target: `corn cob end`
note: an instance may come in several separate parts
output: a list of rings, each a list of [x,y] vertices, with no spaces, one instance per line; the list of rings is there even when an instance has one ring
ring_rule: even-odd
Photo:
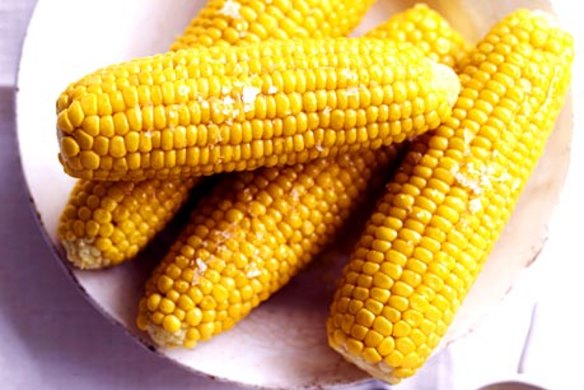
[[[199,181],[195,178],[182,181],[170,181],[164,182],[157,180],[143,181],[138,183],[128,182],[116,182],[78,181],[72,190],[67,204],[62,213],[57,231],[58,238],[65,250],[67,258],[77,269],[99,269],[114,266],[134,258],[158,232],[162,230],[178,210],[188,199],[189,190]]]
[[[350,349],[345,341],[346,337],[341,331],[335,329],[330,318],[326,324],[327,329],[328,341],[329,346],[343,357],[347,361],[375,378],[383,381],[391,385],[395,385],[401,382],[401,379],[394,375],[394,369],[382,361],[381,363],[373,364],[357,354],[351,353]]]
[[[459,78],[452,68],[446,65],[429,60],[427,60],[432,62],[432,71],[433,75],[432,79],[437,90],[443,90],[447,92],[446,99],[449,106],[454,106],[457,100],[461,90],[461,86]]]
[[[172,324],[168,324],[167,327],[154,324],[148,321],[145,317],[139,316],[137,319],[137,325],[140,330],[147,332],[153,342],[157,345],[165,347],[183,346],[187,342],[186,337],[187,329],[182,328],[173,333],[166,329],[172,327]],[[166,318],[172,318],[171,316]],[[194,347],[191,344],[190,347]],[[171,319],[167,321],[172,321]]]
[[[62,237],[61,242],[65,250],[67,258],[75,267],[83,270],[98,269],[113,265],[108,258],[103,256],[102,252],[97,249],[95,245],[95,240],[92,238],[77,238],[70,240],[63,238]]]

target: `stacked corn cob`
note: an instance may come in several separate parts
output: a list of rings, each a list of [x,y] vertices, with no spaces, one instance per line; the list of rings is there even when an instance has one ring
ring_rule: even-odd
[[[372,2],[319,2],[315,13],[312,1],[211,1],[173,46],[174,52],[99,69],[71,86],[57,100],[60,159],[67,173],[90,181],[79,181],[64,214],[59,234],[74,263],[87,269],[118,263],[132,257],[172,217],[199,176],[256,169],[227,175],[193,212],[190,223],[148,281],[136,323],[160,345],[190,347],[228,329],[285,284],[334,239],[336,232],[391,170],[399,142],[415,138],[401,167],[387,188],[339,282],[327,327],[330,345],[349,360],[380,378],[394,383],[416,372],[439,342],[511,212],[516,199],[542,151],[566,93],[573,53],[570,38],[542,14],[520,11],[503,20],[467,55],[464,40],[436,13],[422,4],[394,17],[361,39],[323,39],[347,34]],[[459,80],[450,68],[457,67],[463,89],[459,96]],[[257,45],[270,37],[283,39]]]
[[[180,178],[254,169],[259,167],[298,164],[318,158],[378,148],[416,136],[436,127],[448,117],[459,92],[459,81],[452,69],[428,60],[414,46],[378,39],[339,39],[274,41],[243,47],[218,47],[184,50],[132,61],[100,70],[71,85],[58,100],[58,133],[61,145],[60,159],[69,175],[100,180]],[[112,116],[108,113],[101,114],[94,104],[87,112],[84,103],[102,101],[111,106],[120,123],[108,136],[87,137],[96,127],[110,125]]]

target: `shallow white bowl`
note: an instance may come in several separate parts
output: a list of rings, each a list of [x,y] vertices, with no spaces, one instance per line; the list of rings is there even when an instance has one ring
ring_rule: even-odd
[[[74,181],[63,174],[56,157],[58,148],[55,135],[55,100],[61,90],[71,81],[103,65],[164,51],[203,4],[204,0],[50,0],[40,0],[28,31],[21,62],[17,103],[19,145],[25,177],[30,191],[30,197],[42,230],[58,257],[67,265],[55,235],[57,221]],[[326,254],[299,277],[232,330],[190,351],[155,349],[133,323],[145,279],[161,253],[153,247],[138,260],[108,271],[86,272],[66,268],[82,292],[103,314],[126,329],[130,335],[168,359],[199,373],[237,383],[276,388],[292,388],[354,383],[366,379],[367,375],[344,361],[327,347],[324,326],[334,276],[328,267],[344,258],[345,248],[339,248]],[[571,106],[569,102],[548,145],[546,154],[529,184],[513,218],[446,336],[442,347],[465,336],[505,294],[523,269],[535,259],[546,237],[546,223],[559,195],[567,170],[572,129]],[[519,0],[507,1],[475,0],[441,1],[428,1],[473,41],[504,15],[518,7],[550,9],[549,1]],[[355,34],[363,32],[388,18],[394,12],[413,5],[413,1],[379,0]]]

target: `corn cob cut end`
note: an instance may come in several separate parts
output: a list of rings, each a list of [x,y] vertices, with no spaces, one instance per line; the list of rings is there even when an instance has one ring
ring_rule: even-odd
[[[327,322],[328,343],[331,348],[342,356],[345,360],[374,377],[392,385],[400,384],[401,379],[394,375],[394,369],[383,362],[379,363],[372,363],[356,354],[353,354],[343,342],[338,339],[338,337],[346,337],[340,332],[334,332],[330,318]]]
[[[147,332],[152,341],[157,345],[168,348],[179,346],[183,346],[187,342],[186,337],[187,329],[182,328],[175,332],[169,332],[163,327],[149,322],[146,318],[141,315],[139,315],[137,319],[137,325],[140,330]]]
[[[449,106],[453,107],[457,100],[461,90],[461,86],[459,78],[452,68],[446,65],[432,61],[432,71],[433,75],[432,79],[435,84],[437,90],[442,90],[446,91],[446,100]]]
[[[104,256],[102,252],[95,247],[95,240],[90,238],[76,238],[71,240],[65,239],[61,239],[61,243],[65,250],[67,258],[75,267],[83,270],[100,269],[113,265],[110,259]]]

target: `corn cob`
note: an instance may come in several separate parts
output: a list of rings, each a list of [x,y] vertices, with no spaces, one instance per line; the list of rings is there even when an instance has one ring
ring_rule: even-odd
[[[256,43],[270,39],[313,38],[341,37],[349,34],[358,23],[375,0],[354,1],[350,0],[325,0],[319,1],[297,0],[278,0],[274,1],[262,0],[210,0],[207,5],[191,23],[180,38],[171,46],[173,50],[182,49],[199,46],[223,46]]]
[[[276,169],[266,168],[224,179],[219,189],[205,200],[205,204],[194,211],[191,223],[146,284],[145,294],[140,302],[137,323],[139,328],[149,332],[155,342],[163,346],[194,347],[197,343],[230,328],[274,292],[280,288],[331,241],[349,215],[372,191],[376,182],[389,172],[396,153],[392,146],[351,156],[343,155],[332,161],[317,160],[309,163]],[[431,42],[423,47],[428,55],[444,46],[434,44],[443,38],[452,43],[453,50],[446,53],[440,51],[441,59],[448,60],[456,49],[463,50],[465,42],[445,23],[435,23],[436,29],[427,26],[442,20],[436,12],[419,9],[425,17],[414,19],[414,26],[421,29],[422,34],[398,37],[396,41],[402,40],[412,43]],[[379,29],[404,28],[405,19],[397,15]]]
[[[191,222],[147,283],[145,297],[141,300],[137,322],[140,329],[147,330],[154,341],[160,345],[194,347],[198,341],[205,340],[231,327],[274,292],[287,283],[330,239],[350,213],[350,206],[362,199],[370,179],[389,166],[390,152],[384,154],[367,151],[355,156],[344,155],[338,164],[332,165],[323,158],[311,164],[300,164],[284,168],[265,168],[255,172],[245,172],[230,175],[193,213]]]
[[[462,301],[479,273],[487,256],[503,229],[529,176],[541,154],[561,108],[569,83],[573,49],[572,38],[550,21],[550,15],[522,10],[510,15],[495,26],[469,55],[460,61],[462,91],[451,117],[433,133],[415,142],[379,204],[340,279],[327,323],[329,344],[346,358],[376,377],[394,383],[413,374],[427,359],[446,331]]]
[[[147,180],[138,184],[107,182],[80,181],[74,186],[58,226],[58,236],[65,249],[67,258],[78,268],[87,269],[103,268],[121,263],[132,258],[157,233],[163,228],[188,197],[188,192],[199,180],[190,179],[164,184],[158,180]],[[321,1],[311,7],[312,16],[307,13],[305,2],[294,3],[294,11],[289,10],[290,2],[246,1],[236,2],[212,0],[193,20],[182,36],[171,46],[171,50],[214,45],[240,45],[279,37],[330,36],[344,35],[355,25],[373,1],[351,3],[347,1],[334,4],[336,10],[344,9],[348,15],[339,12],[331,18],[332,1]],[[327,15],[328,28],[324,29],[318,15]],[[234,8],[241,17],[235,18]],[[303,17],[298,19],[299,12]],[[131,226],[137,227],[132,231]]]
[[[58,100],[58,132],[61,149],[59,157],[67,173],[76,177],[98,180],[140,180],[150,178],[166,179],[254,169],[263,166],[289,165],[319,158],[367,149],[375,149],[413,137],[438,126],[450,113],[459,91],[459,81],[452,69],[424,58],[422,52],[410,45],[379,40],[337,38],[326,40],[304,40],[276,41],[243,47],[192,49],[136,60],[104,69],[88,76],[70,87]]]

